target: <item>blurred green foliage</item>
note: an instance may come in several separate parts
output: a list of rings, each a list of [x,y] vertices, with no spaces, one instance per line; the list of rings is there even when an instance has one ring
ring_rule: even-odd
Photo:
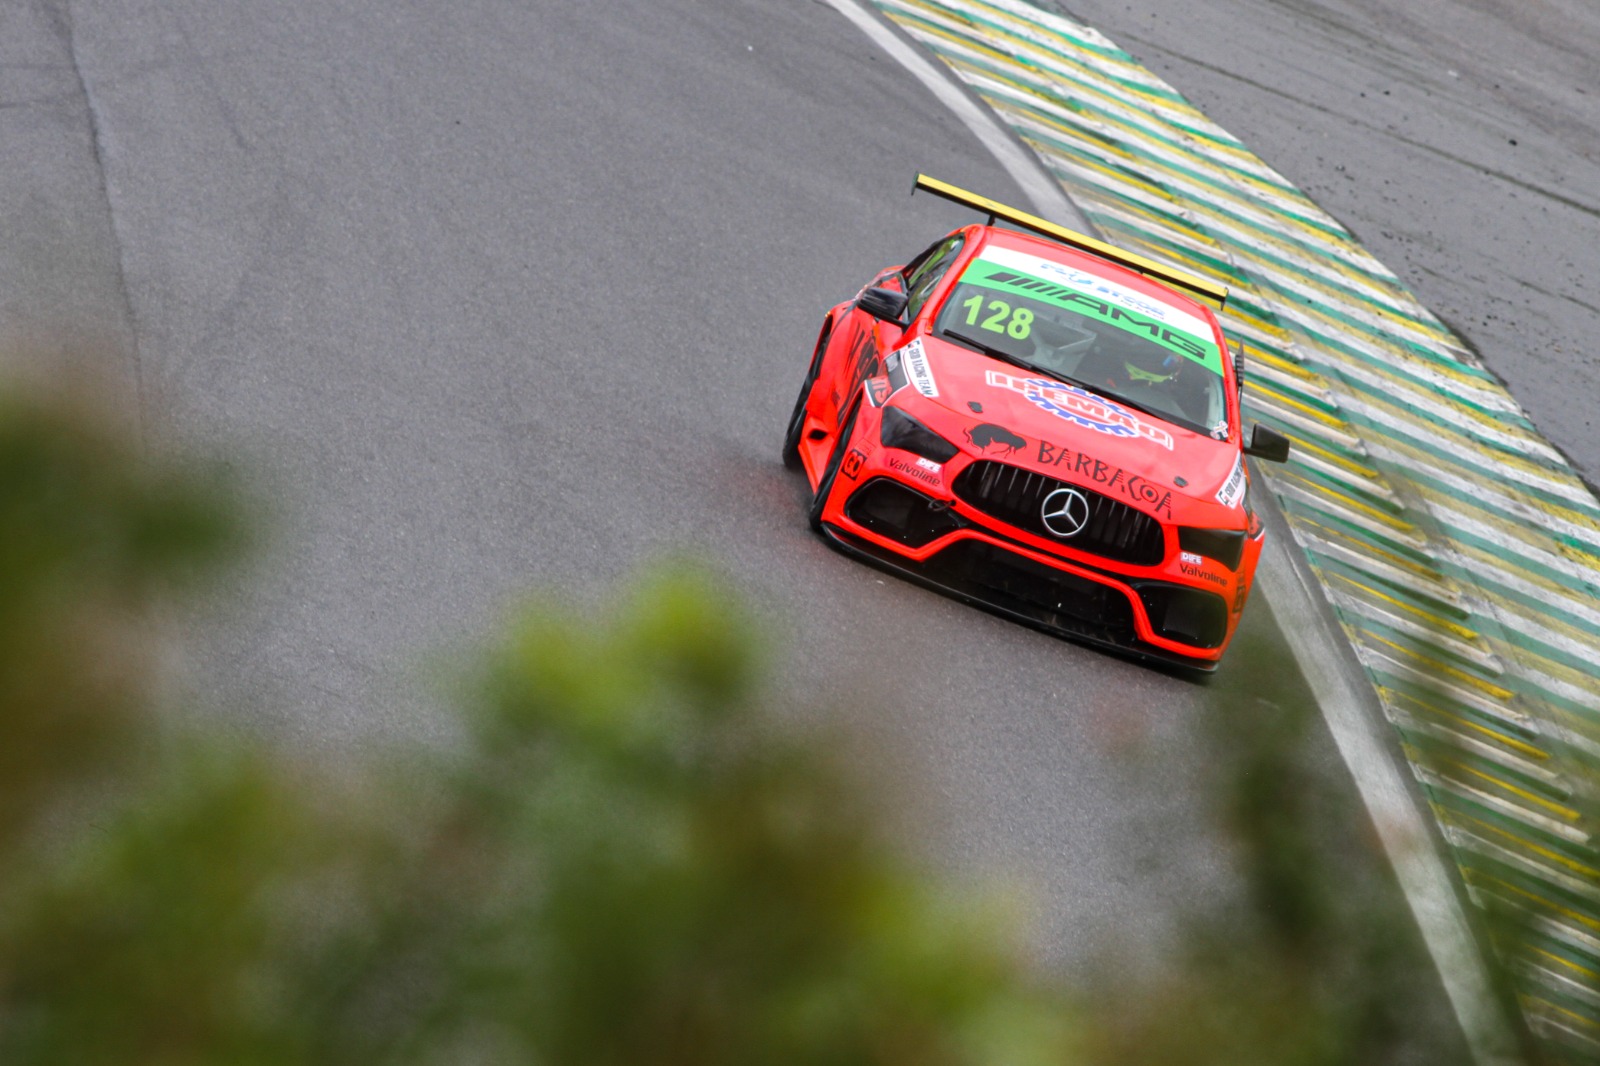
[[[25,837],[30,823],[70,780],[85,772],[99,779],[118,762],[152,685],[151,606],[161,595],[188,583],[237,545],[242,527],[223,496],[202,489],[200,477],[175,465],[160,469],[141,462],[135,450],[94,411],[64,394],[0,391],[0,710],[0,865],[10,865],[9,852]]]
[[[1360,1066],[1463,1061],[1449,1018],[1418,1021],[1416,1004],[1439,999],[1392,886],[1352,872],[1373,867],[1372,843],[1340,777],[1309,761],[1315,706],[1260,643],[1244,639],[1209,693],[1205,735],[1216,817],[1228,835],[1242,890],[1222,903],[1194,902],[1170,966],[1124,969],[1113,956],[1068,996],[1023,965],[1015,928],[994,907],[949,893],[878,833],[873,791],[840,755],[851,742],[763,707],[753,622],[715,582],[684,568],[657,569],[600,618],[553,606],[530,611],[474,675],[459,746],[320,761],[202,715],[169,713],[160,676],[163,617],[246,538],[238,508],[206,476],[141,451],[70,401],[0,398],[0,1064],[536,1063],[581,1066],[764,1063]]]
[[[1315,701],[1294,669],[1285,669],[1282,651],[1259,630],[1241,631],[1230,651],[1229,665],[1206,687],[1202,758],[1208,768],[1205,798],[1226,842],[1239,889],[1221,900],[1192,902],[1181,918],[1184,928],[1180,953],[1159,974],[1128,979],[1108,972],[1091,988],[1091,1059],[1109,1066],[1378,1066],[1385,1063],[1454,1064],[1471,1060],[1407,909],[1341,764],[1318,764],[1313,753],[1329,746]]]
[[[178,592],[241,540],[234,508],[172,464],[149,460],[91,419],[56,404],[7,400],[0,415],[0,1063],[43,1063],[788,1063],[1045,1064],[1069,1059],[1067,1013],[1025,974],[1004,923],[939,891],[875,835],[864,794],[825,734],[800,732],[758,709],[750,621],[701,578],[662,571],[598,621],[555,608],[531,612],[484,668],[460,748],[326,764],[160,706],[158,622]]]

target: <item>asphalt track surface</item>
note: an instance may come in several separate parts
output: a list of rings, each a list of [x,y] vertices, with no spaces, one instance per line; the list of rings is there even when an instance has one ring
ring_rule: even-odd
[[[1032,632],[874,572],[830,551],[806,529],[804,484],[777,463],[777,443],[823,309],[966,217],[950,204],[905,194],[917,169],[1016,203],[1021,194],[963,126],[835,12],[820,3],[663,2],[379,4],[367,1],[39,3],[0,10],[0,344],[64,355],[93,350],[151,440],[238,453],[271,519],[274,545],[237,587],[237,604],[191,634],[202,697],[249,692],[243,712],[310,745],[333,748],[394,734],[449,735],[432,699],[415,695],[436,653],[476,641],[530,595],[596,600],[644,560],[687,549],[726,573],[767,616],[777,687],[841,704],[915,785],[917,835],[959,870],[1024,881],[1039,901],[1039,952],[1052,961],[1165,944],[1177,910],[1229,890],[1228,847],[1206,815],[1202,689],[1191,682]],[[1244,638],[1274,648],[1270,613],[1253,604]],[[1345,788],[1330,740],[1319,736],[1319,758],[1335,788]],[[1331,801],[1361,817],[1347,789]]]
[[[1600,221],[1600,6],[1588,0],[1220,0],[1177,4],[1146,0],[1055,0],[1054,7],[1108,34],[1342,222],[1432,310],[1469,341],[1502,379],[1544,435],[1563,450],[1592,486],[1600,482],[1600,346],[1600,298],[1595,283]]]

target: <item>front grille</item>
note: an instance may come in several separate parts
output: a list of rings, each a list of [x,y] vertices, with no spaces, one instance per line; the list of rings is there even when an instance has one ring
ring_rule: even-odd
[[[1073,548],[1124,563],[1147,566],[1159,564],[1165,556],[1165,543],[1160,522],[1137,509],[1084,487],[999,462],[980,460],[969,465],[957,478],[952,487],[957,497],[972,507],[1003,522]],[[1089,517],[1082,530],[1072,537],[1059,537],[1046,527],[1040,513],[1045,500],[1055,490],[1069,486],[1083,494],[1089,505]]]

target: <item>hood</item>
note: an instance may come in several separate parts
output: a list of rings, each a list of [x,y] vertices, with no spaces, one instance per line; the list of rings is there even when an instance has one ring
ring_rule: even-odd
[[[1169,491],[1175,496],[1232,509],[1242,501],[1246,479],[1238,442],[1220,441],[1064,383],[934,337],[921,336],[900,349],[900,363],[920,402],[942,408],[941,427],[944,435],[972,455],[1026,467],[1128,498],[1149,508],[1156,507]],[[960,428],[950,436],[951,423]]]

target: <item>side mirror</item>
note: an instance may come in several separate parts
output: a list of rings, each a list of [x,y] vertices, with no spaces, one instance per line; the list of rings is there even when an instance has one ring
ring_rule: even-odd
[[[874,287],[864,291],[856,301],[856,307],[874,318],[896,324],[903,324],[903,318],[908,302],[908,295],[883,287]]]
[[[1285,436],[1265,425],[1255,424],[1252,428],[1250,443],[1242,450],[1247,454],[1265,460],[1275,462],[1283,462],[1287,460],[1290,450],[1290,440]]]
[[[1245,394],[1245,348],[1242,341],[1234,340],[1228,340],[1228,346],[1233,355],[1236,384],[1237,398],[1241,420],[1243,417]]]

